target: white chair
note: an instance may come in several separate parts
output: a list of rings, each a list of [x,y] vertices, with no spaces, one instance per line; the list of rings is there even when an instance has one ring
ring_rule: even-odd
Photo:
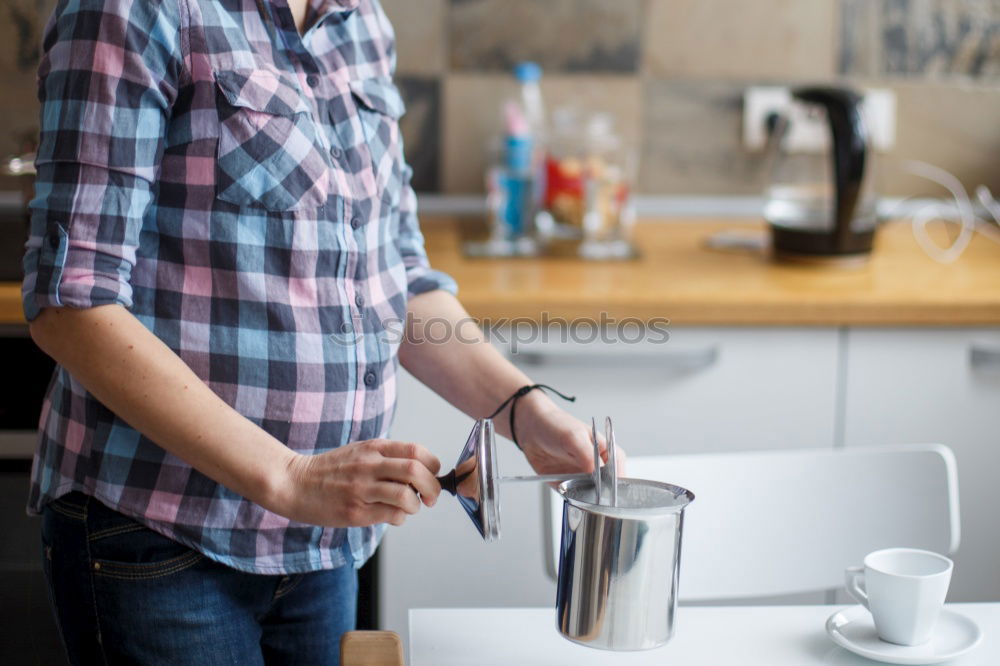
[[[959,545],[958,483],[954,456],[946,446],[930,444],[830,450],[822,449],[628,458],[627,475],[672,483],[690,489],[697,497],[685,512],[679,593],[682,600],[699,601],[763,597],[842,588],[845,567],[861,563],[866,553],[885,547],[901,546],[922,548],[950,555]],[[546,557],[550,574],[556,574],[563,505],[556,493],[548,491],[545,504],[549,535]]]

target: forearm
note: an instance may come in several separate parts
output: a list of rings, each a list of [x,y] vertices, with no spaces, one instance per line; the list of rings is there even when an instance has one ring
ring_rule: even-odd
[[[274,510],[281,504],[287,491],[284,472],[296,455],[282,443],[242,416],[217,395],[169,348],[120,305],[110,305],[86,309],[48,308],[31,324],[31,334],[36,343],[110,410],[157,444],[214,480],[266,508]]]
[[[480,418],[489,414],[521,387],[533,383],[529,377],[506,359],[501,353],[485,340],[480,329],[453,295],[443,291],[430,291],[412,298],[407,306],[410,323],[399,353],[403,366],[419,380],[472,418]],[[542,391],[533,391],[522,398],[518,409],[528,405],[542,409],[555,406]],[[497,418],[496,429],[505,436],[511,437],[507,418]]]

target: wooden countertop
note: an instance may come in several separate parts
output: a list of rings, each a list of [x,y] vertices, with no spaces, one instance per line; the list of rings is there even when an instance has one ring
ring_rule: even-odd
[[[20,291],[21,287],[20,283],[8,282],[2,282],[0,285],[0,324],[23,324],[25,321],[23,314]]]
[[[642,257],[632,262],[599,263],[570,259],[467,259],[461,255],[457,220],[428,219],[422,224],[432,265],[457,279],[460,299],[472,315],[480,319],[526,317],[537,321],[545,311],[553,318],[599,317],[603,311],[612,317],[669,318],[673,324],[762,325],[955,325],[1000,324],[1000,245],[978,234],[958,261],[944,266],[925,255],[915,242],[909,224],[891,223],[879,230],[872,259],[861,268],[836,268],[772,262],[762,254],[709,250],[702,245],[709,234],[723,229],[764,230],[763,223],[740,220],[671,220],[636,225],[635,240]]]
[[[1000,325],[1000,245],[977,235],[961,258],[953,264],[940,265],[925,255],[916,244],[908,224],[890,223],[879,231],[872,260],[861,268],[833,268],[770,262],[762,253],[710,251],[702,246],[705,238],[716,230],[764,228],[762,224],[736,220],[674,220],[636,225],[635,239],[642,256],[631,262],[599,263],[568,259],[467,259],[460,254],[460,221],[449,218],[424,218],[423,228],[432,265],[457,279],[462,302],[474,317],[496,321],[506,318],[577,317],[599,318],[602,312],[615,319],[667,317],[675,325]],[[0,283],[0,323],[23,323],[18,283]]]

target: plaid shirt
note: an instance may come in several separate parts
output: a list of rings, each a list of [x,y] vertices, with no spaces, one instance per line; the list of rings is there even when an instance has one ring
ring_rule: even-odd
[[[42,107],[38,175],[25,263],[24,308],[30,320],[43,308],[124,305],[237,411],[298,452],[312,454],[360,440],[386,436],[394,408],[399,330],[409,296],[434,289],[455,290],[452,280],[428,267],[397,123],[404,106],[391,78],[395,61],[393,31],[377,0],[310,0],[318,20],[300,37],[285,0],[61,0],[46,29],[39,84]],[[219,485],[141,435],[90,395],[64,368],[57,369],[43,409],[28,508],[31,512],[75,489],[222,563],[244,571],[285,574],[361,564],[375,550],[382,528],[326,529],[289,521]]]

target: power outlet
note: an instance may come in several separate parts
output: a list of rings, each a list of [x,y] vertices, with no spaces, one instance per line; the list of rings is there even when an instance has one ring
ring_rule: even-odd
[[[782,147],[789,152],[823,152],[829,150],[829,130],[822,112],[812,105],[804,104],[793,99],[789,87],[752,87],[747,89],[744,97],[743,120],[743,144],[749,151],[760,151],[766,146],[768,134],[767,119],[773,112],[788,117],[791,122]],[[872,147],[881,152],[891,150],[895,143],[896,125],[896,97],[890,89],[870,89],[863,92],[862,111],[870,132]]]

